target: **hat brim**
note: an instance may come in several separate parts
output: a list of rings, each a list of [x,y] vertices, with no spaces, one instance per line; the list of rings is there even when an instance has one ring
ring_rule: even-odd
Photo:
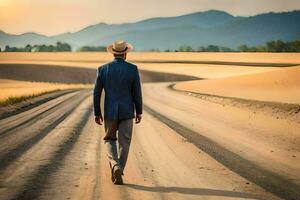
[[[108,46],[107,47],[107,51],[110,53],[118,55],[124,54],[129,52],[134,49],[133,48],[133,47],[130,43],[126,43],[126,47],[128,48],[124,49],[126,50],[121,52],[117,51],[116,52],[113,48],[113,45],[112,44]]]

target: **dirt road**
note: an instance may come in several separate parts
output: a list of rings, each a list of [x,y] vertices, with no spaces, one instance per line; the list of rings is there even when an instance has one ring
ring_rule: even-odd
[[[82,90],[64,94],[47,102],[15,115],[0,120],[0,199],[110,199],[237,199],[297,199],[299,194],[299,157],[299,136],[296,131],[292,131],[287,134],[282,135],[285,126],[294,126],[295,130],[300,126],[277,118],[275,126],[269,126],[260,120],[267,120],[269,124],[273,120],[264,115],[254,114],[242,109],[224,106],[193,97],[167,88],[167,83],[151,83],[143,85],[143,91],[145,103],[145,111],[142,123],[135,126],[131,150],[124,178],[125,186],[114,186],[110,180],[110,172],[102,140],[103,134],[103,127],[95,124],[93,120],[91,91]]]

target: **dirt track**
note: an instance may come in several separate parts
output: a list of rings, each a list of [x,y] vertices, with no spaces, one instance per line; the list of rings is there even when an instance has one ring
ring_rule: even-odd
[[[238,119],[240,112],[247,112],[230,108],[219,109],[222,106],[167,89],[167,84],[152,83],[144,85],[144,91],[146,110],[143,121],[140,125],[135,126],[130,156],[124,179],[126,184],[122,186],[116,186],[110,183],[110,173],[102,140],[103,132],[103,127],[96,125],[93,121],[91,91],[83,90],[65,94],[21,113],[0,120],[0,199],[155,199],[280,199],[270,192],[290,199],[296,199],[299,192],[299,141],[293,141],[293,137],[298,133],[292,133],[283,141],[280,135],[285,122],[281,120],[276,127],[267,127],[251,116],[250,124],[243,124],[243,119]],[[264,180],[272,184],[266,185],[260,180],[247,177],[248,175],[258,178],[255,170],[243,174],[247,169],[236,170],[229,159],[226,164],[216,156],[221,155],[220,146],[241,157],[243,162],[247,160],[254,165],[264,169],[271,173],[280,175],[280,179],[274,179],[266,174]],[[210,146],[215,155],[198,145],[189,143],[191,138],[185,138],[180,135],[185,129],[181,127],[188,127],[196,133],[209,138],[214,141],[217,146]],[[150,111],[149,108],[172,120],[181,125],[174,128]],[[287,180],[288,187],[284,184],[280,191],[276,181]],[[223,116],[225,112],[232,115],[228,119]],[[278,129],[280,130],[270,135],[266,134]],[[196,105],[196,110],[189,109]],[[254,139],[261,142],[253,143]],[[276,150],[272,154],[269,150]]]
[[[15,107],[10,107],[10,113],[0,113],[0,199],[79,199],[123,199],[205,199],[299,199],[300,193],[300,133],[299,114],[286,109],[285,104],[279,113],[277,104],[267,107],[250,101],[252,106],[241,106],[244,102],[227,100],[221,96],[217,98],[205,95],[200,96],[190,95],[185,92],[179,92],[169,87],[174,82],[156,83],[144,83],[151,82],[195,79],[195,77],[145,71],[141,71],[145,111],[142,123],[134,127],[133,141],[124,179],[126,185],[118,186],[111,184],[109,168],[102,139],[104,127],[94,124],[92,109],[92,95],[90,90],[65,91],[46,95],[33,100],[34,104],[24,103],[16,108],[27,107],[14,111]],[[53,66],[14,64],[16,65],[0,64],[0,77],[34,81],[43,80],[42,74],[46,74],[49,82],[72,82],[77,81],[90,83],[94,81],[95,69],[87,69]],[[283,111],[289,115],[282,115]]]

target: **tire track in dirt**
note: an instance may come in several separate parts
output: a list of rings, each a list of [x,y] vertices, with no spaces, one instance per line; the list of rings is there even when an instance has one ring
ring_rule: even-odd
[[[220,145],[212,140],[176,122],[154,110],[148,106],[144,104],[144,109],[150,114],[165,124],[172,129],[177,133],[187,139],[187,141],[193,144],[224,165],[241,176],[247,179],[269,191],[279,197],[289,200],[297,200],[300,195],[300,186],[279,175],[273,173],[267,170],[262,168],[225,148]]]
[[[200,93],[196,92],[181,90],[175,88],[176,83],[171,84],[166,87],[174,91],[190,95],[197,98],[222,105],[232,105],[237,107],[241,107],[245,109],[250,109],[248,110],[254,109],[258,111],[271,112],[274,117],[279,118],[288,118],[292,120],[299,121],[300,121],[298,114],[300,111],[300,105],[298,104],[287,103],[267,101],[258,100],[241,98],[235,97],[215,95],[215,94]]]
[[[5,169],[8,165],[22,155],[36,143],[42,139],[48,134],[56,127],[67,117],[71,114],[74,109],[75,108],[86,98],[87,94],[82,95],[81,93],[82,96],[76,99],[76,100],[70,108],[67,109],[65,113],[59,113],[56,115],[57,119],[51,123],[40,130],[36,133],[33,130],[32,134],[33,136],[28,138],[23,141],[20,142],[17,146],[13,148],[8,150],[6,149],[1,152],[0,153],[0,161],[1,159],[0,167],[0,171]],[[59,106],[61,107],[57,107],[57,109],[62,109],[63,105]],[[63,102],[67,103],[69,99],[68,99]],[[48,112],[47,115],[49,114]]]
[[[22,102],[11,105],[6,106],[2,106],[0,109],[0,120],[10,117],[29,110],[39,106],[62,96],[77,91],[77,89],[68,89],[66,90],[61,90],[47,93]]]
[[[60,169],[51,175],[47,184],[47,189],[42,192],[39,198],[42,199],[68,199],[77,200],[88,199],[92,199],[93,194],[95,189],[96,181],[99,177],[98,163],[99,148],[100,144],[99,133],[102,133],[95,124],[93,118],[95,117],[91,113],[87,122],[81,132],[82,133],[70,152],[68,153],[64,159],[63,164]]]
[[[67,130],[70,133],[64,133],[69,135],[64,142],[60,144],[58,149],[52,154],[49,160],[46,164],[39,166],[38,168],[26,183],[25,187],[22,191],[18,193],[14,199],[18,200],[35,199],[39,199],[39,196],[45,187],[51,175],[60,169],[63,164],[64,159],[67,155],[70,152],[82,133],[84,127],[87,122],[92,111],[91,105],[88,110],[85,112],[80,121],[75,124],[71,129]]]
[[[21,120],[22,117],[13,119],[13,120],[3,123],[0,122],[0,124],[3,124],[7,126],[3,128],[3,126],[0,131],[0,136],[3,137],[3,135],[6,135],[13,131],[16,131],[16,129],[25,128],[23,127],[29,126],[33,124],[39,120],[44,115],[48,115],[54,112],[60,108],[62,106],[69,102],[72,97],[78,97],[83,94],[80,93],[78,93],[71,96],[69,96],[65,99],[53,105],[50,105],[49,108],[47,108],[41,112],[38,111],[43,109],[44,108],[37,109],[35,113],[29,117],[28,116],[24,116],[29,118],[24,120],[18,123],[18,120]],[[6,121],[8,119],[6,119],[2,121]]]

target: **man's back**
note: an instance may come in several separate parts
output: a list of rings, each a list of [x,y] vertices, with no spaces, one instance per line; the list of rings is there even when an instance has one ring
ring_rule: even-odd
[[[104,118],[109,119],[127,119],[134,118],[134,107],[137,113],[142,113],[142,96],[141,91],[140,80],[138,70],[136,66],[132,64],[127,62],[121,58],[116,58],[111,62],[106,64],[98,68],[96,83],[94,91],[94,98],[99,99],[98,94],[104,87],[105,95]],[[98,107],[97,102],[94,105]],[[95,107],[95,112],[97,112],[97,108]]]

